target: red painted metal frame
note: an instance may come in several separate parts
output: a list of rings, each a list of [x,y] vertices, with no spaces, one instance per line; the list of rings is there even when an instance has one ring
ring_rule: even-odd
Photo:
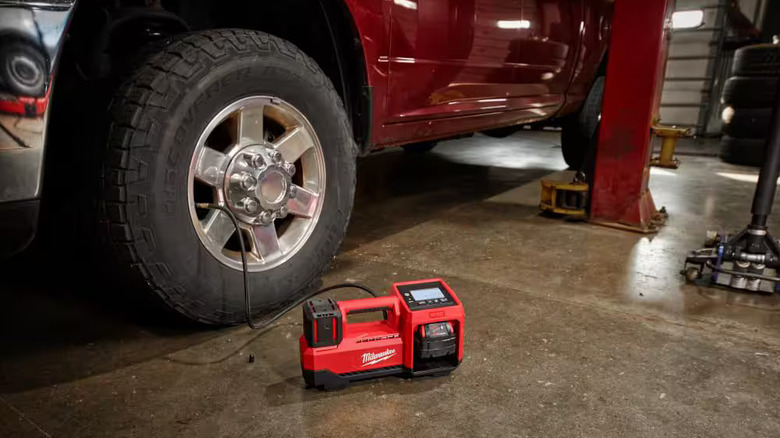
[[[594,174],[591,207],[591,221],[608,225],[612,224],[642,232],[652,232],[657,229],[658,213],[648,186],[651,149],[650,129],[656,114],[662,85],[669,31],[668,20],[674,0],[617,0],[615,5],[598,148]]]
[[[48,94],[44,97],[40,98],[28,97],[8,97],[0,96],[0,113],[13,114],[25,117],[41,117],[45,112],[48,101]]]

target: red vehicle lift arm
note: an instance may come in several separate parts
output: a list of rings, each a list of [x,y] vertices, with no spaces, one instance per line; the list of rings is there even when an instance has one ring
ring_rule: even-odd
[[[591,222],[644,232],[652,232],[656,230],[659,217],[648,186],[651,149],[651,127],[657,111],[662,87],[670,26],[668,20],[674,0],[617,0],[614,11],[599,138],[593,181],[591,208]]]

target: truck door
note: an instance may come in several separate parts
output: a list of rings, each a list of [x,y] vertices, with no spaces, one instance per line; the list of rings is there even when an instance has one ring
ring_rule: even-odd
[[[552,115],[563,103],[565,94],[577,63],[577,57],[585,55],[578,52],[583,30],[583,0],[521,0],[522,16],[516,58],[518,62],[518,82],[524,86],[523,92],[538,97],[539,112],[545,116]]]
[[[507,110],[507,99],[522,92],[522,87],[518,89],[517,64],[520,60],[520,52],[515,50],[519,36],[517,25],[522,19],[522,0],[392,0],[391,36],[389,64],[389,89],[386,106],[389,124],[449,117],[458,117]]]

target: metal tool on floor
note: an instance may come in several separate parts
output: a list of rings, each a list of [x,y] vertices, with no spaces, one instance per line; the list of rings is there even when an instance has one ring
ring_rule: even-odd
[[[410,377],[447,375],[461,363],[463,355],[464,311],[461,303],[450,287],[441,279],[425,280],[393,284],[390,295],[380,297],[336,302],[332,299],[311,299],[303,305],[304,333],[299,340],[301,367],[307,386],[328,390],[342,388],[355,381],[384,376],[395,375]],[[384,318],[376,321],[355,322],[356,314],[380,311]]]
[[[702,278],[704,272],[710,272],[713,284],[751,291],[780,292],[780,278],[777,273],[780,268],[780,244],[767,230],[767,219],[771,212],[780,171],[780,92],[778,92],[775,103],[770,134],[766,144],[765,160],[760,172],[751,210],[752,220],[746,228],[734,235],[721,235],[714,233],[708,236],[708,244],[705,248],[693,251],[687,255],[682,273],[689,282]]]

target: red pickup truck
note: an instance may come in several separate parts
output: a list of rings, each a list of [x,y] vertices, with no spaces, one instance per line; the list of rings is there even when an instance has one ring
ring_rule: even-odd
[[[253,306],[258,313],[284,305],[311,286],[333,258],[344,235],[352,208],[357,157],[391,145],[424,152],[437,141],[480,131],[496,136],[507,135],[522,125],[553,118],[563,126],[563,151],[568,164],[578,167],[598,121],[612,0],[270,0],[252,3],[238,0],[78,0],[20,1],[0,0],[0,16],[24,15],[30,19],[0,21],[0,108],[7,108],[0,118],[0,245],[6,254],[23,248],[35,233],[42,192],[80,206],[74,215],[90,212],[79,224],[94,223],[95,237],[111,251],[111,261],[132,288],[149,290],[174,309],[192,319],[214,325],[242,322],[245,318],[239,240],[228,213],[202,207],[216,203],[235,214],[247,247]],[[35,111],[14,111],[14,101],[36,103]]]

